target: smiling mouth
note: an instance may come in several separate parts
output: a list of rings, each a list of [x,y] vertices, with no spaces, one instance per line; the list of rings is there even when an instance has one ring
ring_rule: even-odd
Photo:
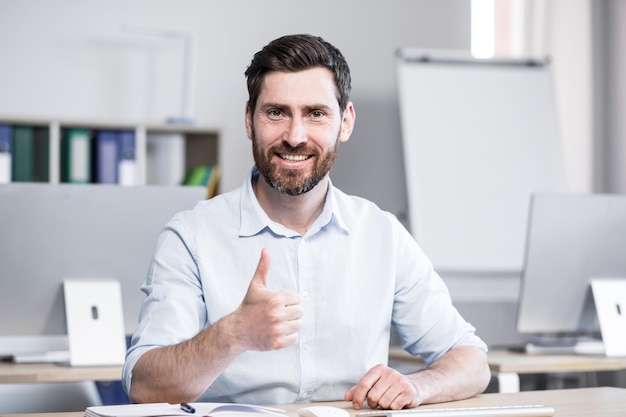
[[[303,161],[311,157],[308,155],[303,155],[283,154],[278,154],[279,157],[284,160],[290,162],[298,162]]]

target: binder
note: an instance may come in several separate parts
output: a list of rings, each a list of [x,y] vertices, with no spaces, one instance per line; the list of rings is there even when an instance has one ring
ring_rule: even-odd
[[[93,178],[94,182],[104,184],[116,184],[118,181],[118,160],[120,152],[120,145],[117,131],[100,130],[95,133],[93,147]]]
[[[176,133],[159,132],[147,134],[146,159],[146,183],[153,185],[180,185],[185,178],[186,154],[186,147],[185,138],[182,134]]]
[[[12,137],[12,126],[8,125],[0,124],[0,184],[7,183],[11,182],[11,175],[12,169],[11,165],[12,159],[11,147]]]
[[[13,133],[12,160],[12,181],[17,182],[28,182],[33,181],[34,143],[34,135],[33,128],[29,126],[13,126]]]
[[[217,194],[219,181],[221,174],[221,170],[219,165],[214,165],[209,178],[206,185],[207,187],[207,194],[206,198],[209,199],[213,197]]]
[[[131,131],[122,131],[100,130],[95,133],[93,147],[93,180],[97,183],[129,185],[136,185],[136,163],[135,134]]]
[[[188,186],[205,186],[207,191],[206,198],[209,199],[216,195],[221,171],[218,165],[210,166],[212,165],[201,165],[193,168],[189,171],[182,184]]]
[[[193,186],[206,186],[212,170],[212,166],[203,166],[205,165],[195,167],[188,171],[188,173],[186,177],[182,183],[182,185]]]
[[[61,181],[73,183],[91,183],[91,133],[90,129],[70,128],[63,132],[61,143]]]
[[[119,157],[117,171],[118,183],[121,185],[128,186],[137,185],[137,177],[136,148],[135,133],[132,131],[121,131],[119,135]]]
[[[50,179],[50,140],[48,127],[34,127],[33,158],[33,176],[32,180],[36,182],[48,182]]]

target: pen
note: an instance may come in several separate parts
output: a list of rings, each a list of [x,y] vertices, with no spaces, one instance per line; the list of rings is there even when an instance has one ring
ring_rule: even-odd
[[[181,403],[180,406],[180,408],[184,411],[188,413],[195,413],[195,411],[196,411],[194,407],[187,403]]]

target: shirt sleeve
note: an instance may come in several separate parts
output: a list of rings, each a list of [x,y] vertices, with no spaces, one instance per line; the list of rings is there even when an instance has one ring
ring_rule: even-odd
[[[486,351],[488,346],[475,334],[476,329],[462,317],[453,304],[447,287],[413,237],[400,224],[397,235],[396,259],[397,271],[393,318],[394,324],[403,343],[403,348],[411,354],[421,356],[428,366],[451,349],[460,346],[474,346]]]
[[[141,289],[147,295],[140,312],[138,327],[132,337],[131,346],[127,353],[122,375],[123,386],[126,392],[130,392],[133,368],[140,357],[146,352],[154,348],[180,343],[194,336],[204,328],[206,323],[206,310],[203,302],[202,291],[194,249],[192,234],[187,233],[184,220],[185,212],[177,214],[164,228],[159,236],[154,254],[149,267],[147,277]]]

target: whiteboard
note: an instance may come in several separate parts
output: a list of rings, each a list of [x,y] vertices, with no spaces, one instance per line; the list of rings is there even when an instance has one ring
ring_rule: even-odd
[[[531,193],[566,191],[561,144],[558,132],[549,61],[523,60],[476,60],[461,52],[424,51],[400,49],[396,57],[397,81],[411,231],[438,270],[461,271],[518,271],[522,269],[528,212]]]

